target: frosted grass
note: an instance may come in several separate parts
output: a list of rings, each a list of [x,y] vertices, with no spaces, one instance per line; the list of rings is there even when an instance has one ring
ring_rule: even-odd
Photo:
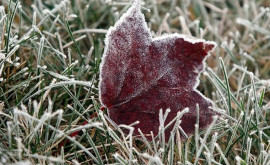
[[[166,125],[164,123],[170,114],[170,109],[164,109],[160,117],[160,131],[155,138],[151,132],[151,141],[147,141],[145,135],[140,132],[141,137],[135,137],[133,127],[137,122],[127,126],[123,125],[118,126],[106,116],[107,111],[101,113],[98,97],[99,66],[104,46],[104,34],[108,33],[108,28],[127,10],[131,3],[103,1],[79,1],[74,6],[70,0],[58,1],[37,1],[27,6],[22,2],[4,0],[0,7],[0,139],[0,164],[112,164],[209,164],[259,164],[266,165],[270,163],[269,135],[269,75],[267,67],[269,63],[268,51],[270,47],[269,40],[270,29],[269,24],[270,20],[269,7],[260,0],[247,2],[231,1],[226,2],[221,1],[211,2],[188,0],[181,4],[177,1],[160,3],[156,0],[141,2],[144,6],[142,11],[146,14],[151,32],[155,36],[165,33],[182,33],[209,40],[219,43],[216,50],[207,62],[208,66],[201,76],[200,90],[214,101],[216,105],[211,109],[220,115],[219,119],[206,130],[199,131],[199,120],[195,127],[196,131],[195,135],[188,137],[177,123],[181,123],[181,118],[189,109],[184,110]],[[171,126],[173,130],[169,138],[169,142],[165,142],[164,131]],[[71,135],[79,130],[76,136]],[[85,120],[89,123],[81,125]],[[123,130],[128,130],[126,135]]]

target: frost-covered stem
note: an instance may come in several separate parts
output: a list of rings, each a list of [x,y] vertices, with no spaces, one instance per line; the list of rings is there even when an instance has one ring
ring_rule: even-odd
[[[7,126],[8,138],[9,148],[13,147],[12,146],[12,137],[11,133],[12,127],[11,129],[12,125],[12,122],[11,121],[7,121]]]
[[[166,120],[168,115],[171,111],[170,109],[166,109],[164,116],[164,122]]]
[[[143,141],[151,152],[154,153],[154,152],[150,144],[140,129],[138,127],[138,131],[141,136],[143,140]],[[153,146],[155,144],[154,140],[153,142]]]
[[[34,100],[33,103],[34,112],[33,115],[34,118],[38,118],[39,112],[38,104],[36,100]],[[32,121],[32,125],[34,125],[34,121]]]
[[[231,97],[231,93],[229,83],[228,76],[225,65],[221,57],[219,58],[220,60],[220,62],[224,77],[226,83],[225,84],[227,89],[226,89],[227,91],[228,102],[227,100],[228,107],[228,113],[231,117],[232,116],[232,112]]]
[[[247,163],[237,155],[235,158],[236,160],[237,165],[244,165],[242,164],[247,165]]]
[[[189,108],[186,108],[180,112],[177,112],[180,114],[176,114],[178,115],[165,126],[165,130],[169,127],[179,118],[180,119],[184,114],[189,112]]]
[[[163,113],[162,109],[160,109],[159,114],[159,120],[160,124],[159,128],[161,128],[159,130],[160,134],[159,138],[161,143],[162,148],[165,150],[165,133],[164,124],[165,122],[163,117]],[[164,156],[163,154],[162,158]]]
[[[63,46],[63,50],[64,49],[69,47],[73,44],[75,43],[72,41],[68,43]],[[77,42],[87,37],[85,36],[87,35],[83,35],[83,36],[76,38],[75,41]]]
[[[268,153],[266,153],[266,155],[262,164],[265,165],[266,165],[270,164],[270,158],[269,160],[270,154],[270,149],[268,147]],[[248,163],[248,162],[247,161],[247,163]]]
[[[204,136],[203,140],[201,144],[207,143],[206,142],[206,141],[208,137],[208,136],[213,128],[218,118],[218,116],[214,116],[213,119],[213,120],[206,132]],[[198,160],[203,148],[203,146],[202,144],[196,154],[196,158],[195,159],[194,164],[197,164]]]
[[[152,156],[146,153],[142,153],[144,154],[139,154],[142,156],[148,159],[149,159],[149,161],[154,163],[158,165],[163,165],[163,164],[159,157],[157,156]]]
[[[60,153],[61,151],[60,155],[61,153],[61,158],[63,162],[63,163],[60,164],[63,165],[64,165],[65,159],[64,147],[62,145],[61,149]],[[75,164],[76,164],[76,163],[75,162]]]
[[[104,131],[103,127],[102,129],[103,124],[99,122],[91,122],[91,123],[80,126],[77,127],[69,130],[64,133],[69,134],[85,129],[87,129],[93,127],[100,129],[100,130]]]
[[[122,156],[117,153],[116,153],[112,155],[114,156],[114,158],[119,162],[122,164],[127,165],[128,163]]]
[[[161,24],[160,25],[158,30],[157,35],[160,36],[163,30],[164,30],[165,28],[168,33],[171,31],[167,30],[169,29],[168,26],[167,21],[170,15],[171,14],[167,13],[166,14],[163,19]]]
[[[58,11],[65,6],[66,6],[66,4],[70,1],[68,0],[62,0],[60,4],[56,4],[55,7],[56,8],[54,8],[50,11],[49,12],[39,23],[37,26],[37,27],[42,25],[46,20],[47,19],[51,16],[53,15]]]
[[[200,142],[205,150],[206,150],[207,153],[210,153],[210,151],[208,147],[207,147],[205,143],[203,143],[203,139],[202,138],[198,139],[200,140]]]
[[[33,13],[33,20],[32,25],[36,26],[36,22],[37,12],[35,10]]]
[[[91,59],[94,49],[94,48],[92,45],[91,47],[87,54],[85,61],[85,65],[89,65],[89,63]]]
[[[210,165],[211,165],[211,157],[210,153],[206,152],[204,152],[205,157],[206,155],[207,164]]]
[[[188,157],[189,145],[190,141],[187,141],[185,144],[185,152],[184,159],[185,165],[188,161]]]
[[[47,111],[50,115],[52,113],[53,105],[53,103],[50,96],[48,96],[48,110]],[[49,131],[46,131],[45,138],[46,142],[48,142],[49,136]],[[50,126],[51,119],[48,119],[48,123]]]
[[[10,63],[13,63],[8,59],[19,49],[20,45],[16,45],[13,49],[9,51],[5,58],[3,60],[2,59],[0,63],[0,67],[3,65],[5,61],[6,61]]]
[[[73,138],[67,135],[62,131],[57,129],[54,127],[50,125],[48,125],[44,122],[42,123],[48,126],[48,127],[53,130],[57,132],[59,137],[63,136],[69,140],[80,148],[88,155],[97,163],[100,163],[97,160],[86,148]],[[39,123],[41,123],[43,122],[39,119],[33,117],[28,114],[28,113],[20,111],[15,109],[14,111],[17,111],[13,113],[20,114]]]
[[[188,139],[188,136],[182,128],[181,126],[178,126],[178,128],[182,135],[187,139]]]
[[[40,40],[38,52],[37,57],[37,69],[38,67],[39,65],[40,67],[41,58],[43,54],[44,42],[45,39],[43,35]]]
[[[225,103],[226,103],[226,99],[224,95],[222,89],[221,91],[220,85],[216,82],[215,77],[216,79],[216,76],[212,70],[211,68],[207,68],[205,69],[209,72],[204,72],[204,76],[205,75],[209,78],[212,83],[213,84],[214,84],[217,90],[217,91],[221,97],[222,101]],[[226,107],[226,109],[230,109],[229,108],[228,104],[224,104]],[[228,116],[230,116],[229,114]]]
[[[199,150],[199,139],[200,137],[199,132],[199,128],[198,124],[195,124],[195,145],[197,153]]]
[[[42,98],[39,103],[37,109],[38,107],[38,111],[41,107],[41,106],[49,94],[51,90],[52,89],[48,89],[43,95]],[[55,78],[54,78],[51,83],[50,85],[51,85],[55,84],[56,80]]]
[[[18,156],[19,160],[22,160],[22,139],[18,137],[15,137],[15,139],[17,142],[17,146]]]
[[[199,136],[200,138],[199,131],[199,121],[200,117],[199,114],[200,116],[199,112],[200,108],[199,110],[199,105],[197,102],[196,107],[196,113],[197,115],[195,127],[195,141],[196,151],[198,151],[199,147]]]
[[[16,106],[14,109],[14,121],[13,119],[15,127],[16,129],[15,128],[16,137],[19,138],[20,137],[19,134],[20,130],[19,132],[20,127],[19,129],[18,115],[16,112],[18,109]]]
[[[190,31],[186,23],[185,18],[186,17],[180,16],[179,17],[180,23],[183,30],[182,30],[184,34],[189,35],[187,36],[192,36]]]
[[[178,129],[176,131],[176,140],[178,151],[179,161],[182,161],[182,147],[180,133]]]
[[[67,85],[71,85],[75,84],[84,86],[89,87],[91,87],[92,86],[90,82],[82,81],[73,80],[71,81],[61,81],[57,83],[47,86],[33,94],[24,100],[28,100],[36,96],[37,95],[38,95],[47,90],[52,88],[61,87]]]
[[[128,137],[129,139],[130,134],[130,132],[126,138],[125,135],[122,130],[123,129],[119,129],[122,127],[129,130],[129,131],[134,128],[127,125],[120,124],[118,127],[118,129],[122,137],[124,142],[121,143],[124,143],[126,152],[129,156],[130,152],[129,143],[127,141]]]
[[[27,157],[39,159],[45,161],[45,160],[48,161],[59,163],[63,163],[63,159],[62,161],[61,157],[55,157],[49,156],[45,156],[37,154],[24,154],[24,156],[28,156]]]
[[[179,126],[181,122],[180,117],[181,119],[181,114],[182,113],[178,112],[176,117],[176,121],[174,126],[171,132],[169,141],[170,145],[170,152],[169,154],[170,164],[173,164],[174,152],[174,145],[175,141],[174,139],[176,132],[177,130],[178,132],[178,126]]]
[[[174,142],[175,144],[174,140],[175,132],[171,132],[170,141],[171,139],[170,144],[170,148],[168,156],[169,154],[169,161],[170,159],[169,164],[172,165],[173,165],[174,157]]]
[[[119,144],[126,153],[129,153],[128,150],[126,150],[125,144],[127,147],[126,143],[125,138],[124,139],[125,143],[123,145],[123,143],[116,133],[110,128],[107,122],[108,121],[105,121],[107,120],[114,125],[115,128],[119,130],[123,135],[123,133],[115,123],[108,117],[101,112],[100,111],[99,115],[101,118],[103,122],[103,123],[106,127],[107,128],[109,129],[107,130],[109,134],[117,143],[118,144]],[[105,117],[107,119],[105,120]]]
[[[152,139],[154,151],[155,153],[159,152],[157,150],[157,145],[156,145],[154,136],[153,131],[150,131],[150,132]]]
[[[29,137],[29,140],[27,141],[31,142],[33,137],[39,129],[50,116],[50,114],[46,113],[45,112],[43,116],[42,114],[41,120],[40,118],[39,122],[32,132],[30,133],[29,134],[26,138],[25,140],[27,140]]]
[[[215,112],[220,114],[225,117],[235,122],[239,121],[238,120],[231,116],[226,113],[226,110],[220,109],[216,107],[212,107],[211,109]]]
[[[217,141],[218,134],[216,131],[212,137],[212,139],[210,145],[210,154],[212,155],[214,151],[216,141]]]
[[[261,126],[260,126],[261,124],[259,120],[260,120],[260,116],[263,121],[262,123],[266,122],[263,116],[261,108],[259,106],[258,100],[257,98],[255,84],[254,79],[254,75],[252,72],[250,75],[251,82],[252,84],[253,96],[255,100],[255,106],[254,104],[255,108],[256,120],[257,121],[256,125],[258,126],[257,129],[259,131],[261,131]]]
[[[229,150],[233,140],[236,135],[236,132],[242,120],[242,118],[244,115],[244,114],[242,111],[239,117],[238,121],[234,128],[232,132],[232,134],[229,141],[225,151],[225,154],[226,156]]]
[[[158,19],[159,22],[160,20],[159,21],[160,18],[157,6],[157,0],[152,0],[153,8],[153,13],[155,18]]]
[[[227,159],[220,147],[217,143],[214,143],[214,147],[215,146],[217,150],[220,154],[224,161],[226,165],[230,165],[230,164]]]
[[[133,127],[130,131],[129,136],[130,134],[129,147],[129,151],[130,149],[129,154],[129,164],[131,165],[132,164],[133,156],[134,158],[133,153],[133,146],[132,141],[133,137],[132,137],[134,130],[134,129]]]
[[[264,157],[265,150],[264,149],[264,143],[260,143],[260,147],[259,150],[260,148],[260,153],[258,157],[256,165],[257,164],[262,164]]]
[[[240,81],[237,82],[239,82],[238,86],[237,95],[236,93],[236,98],[239,98],[240,90],[242,86],[244,79],[246,75],[245,71],[244,73],[243,71],[242,78],[241,76]]]

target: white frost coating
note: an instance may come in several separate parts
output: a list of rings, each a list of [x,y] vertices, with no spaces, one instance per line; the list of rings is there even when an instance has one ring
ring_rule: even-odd
[[[5,54],[1,53],[0,54],[0,60],[6,59],[5,58]]]
[[[175,33],[173,34],[164,34],[158,37],[153,38],[152,41],[160,40],[170,38],[168,39],[172,38],[170,39],[177,38],[181,38],[185,41],[189,42],[193,44],[199,43],[201,42],[205,44],[209,44],[214,45],[214,48],[210,51],[208,52],[211,52],[216,48],[217,44],[213,41],[207,41],[203,39],[195,38],[181,34]]]
[[[37,154],[25,154],[25,156],[26,156],[39,159],[43,160],[52,161],[50,162],[64,163],[64,160],[60,157],[46,156],[41,155]],[[22,164],[20,163],[19,163],[20,165]],[[30,165],[32,165],[31,162]]]
[[[80,165],[80,164],[77,160],[73,159],[72,162],[76,165]]]
[[[10,57],[10,56],[14,54],[12,53],[14,53],[19,49],[20,45],[16,45],[7,55],[6,57]]]
[[[127,12],[123,14],[120,18],[115,24],[113,27],[110,27],[106,35],[105,40],[105,47],[103,55],[101,61],[100,67],[100,71],[103,71],[102,70],[103,66],[106,58],[109,44],[109,40],[111,33],[117,29],[117,27],[121,25],[124,21],[131,13],[134,9],[141,10],[140,0],[136,0],[132,5],[127,11]],[[148,29],[147,30],[150,35],[150,30],[147,26],[147,23],[144,21],[143,26],[144,29]],[[102,81],[101,72],[100,73],[99,79],[100,77],[99,86],[99,91],[101,91],[101,83]],[[101,100],[101,92],[99,92],[99,99],[102,105],[104,106],[104,105]],[[139,17],[141,17],[145,20],[145,19],[144,15],[140,12],[139,13]]]
[[[110,27],[106,35],[105,41],[105,47],[100,67],[101,72],[104,65],[105,59],[108,53],[109,41],[111,34],[114,31],[120,26],[124,23],[125,19],[129,16],[134,9],[140,11],[141,8],[140,1],[135,1],[132,5],[128,10],[127,12],[123,14],[119,20],[117,21],[113,27]],[[204,58],[203,63],[203,70],[204,68],[206,59],[215,49],[217,45],[215,42],[211,41],[207,41],[203,39],[197,39],[185,36],[185,35],[175,33],[173,34],[165,34],[161,36],[154,38],[153,37],[151,42],[160,40],[169,39],[173,39],[175,38],[179,39],[179,38],[183,39],[183,40],[193,44],[199,43],[203,43],[204,45],[209,44],[209,45],[213,45],[214,47],[212,50],[208,51],[207,56]],[[207,98],[201,93],[196,89],[199,84],[199,80],[200,74],[196,77],[196,81],[194,87],[193,85],[193,90],[203,97],[205,99],[213,104],[213,103],[211,100]],[[142,25],[143,25],[143,29],[144,29],[149,32],[150,37],[151,35],[150,29],[147,26],[144,15],[140,12],[138,12],[138,17],[142,17],[144,21]],[[99,90],[101,91],[101,84],[102,80],[101,73],[100,74]],[[101,92],[99,92],[99,97],[102,105],[105,105],[102,103],[101,96]]]
[[[120,157],[119,156],[119,155],[120,154],[116,153],[112,155],[116,158]]]
[[[227,41],[223,41],[221,44],[221,47],[224,48],[228,46],[228,42]]]
[[[43,12],[43,14],[51,14],[51,11],[49,9],[45,9],[41,12]]]
[[[26,161],[19,161],[13,164],[14,165],[34,165],[28,160],[24,160]]]
[[[135,17],[139,17],[143,19],[142,28],[144,32],[148,32],[149,36],[151,36],[151,33],[149,28],[148,28],[144,18],[144,16],[140,11],[140,4],[137,0],[136,2],[132,4],[132,5],[125,14],[123,14],[121,18],[116,22],[114,26],[109,28],[107,35],[106,33],[105,43],[105,47],[102,59],[100,66],[100,71],[99,94],[99,98],[102,105],[104,105],[101,98],[101,91],[102,73],[105,60],[110,51],[115,51],[113,50],[108,50],[110,46],[111,38],[113,32],[117,30],[117,28],[122,26],[122,24],[125,24],[126,18],[130,16],[132,13],[134,17],[133,13],[134,9],[136,14]],[[158,44],[162,42],[177,39],[183,39],[183,40],[192,44],[201,43],[205,46],[208,45],[213,45],[213,48],[209,51],[207,52],[207,56],[203,59],[202,64],[202,68],[204,71],[205,65],[205,61],[212,51],[213,52],[216,47],[217,46],[215,42],[211,41],[207,41],[203,39],[196,39],[180,34],[175,33],[173,34],[165,34],[161,36],[154,38],[147,38],[150,39],[150,44],[156,41],[157,43]],[[200,81],[199,80],[201,72],[198,72],[198,75],[193,79],[191,83],[195,85],[192,85],[192,87],[193,91],[197,93],[199,95],[205,100],[211,103],[211,105],[215,105],[214,104],[210,99],[206,97],[200,92],[197,89],[198,86]],[[132,94],[134,95],[129,96],[129,98],[123,102],[117,105],[119,105],[124,104],[140,94],[145,88],[140,88],[136,90],[136,92]],[[169,69],[169,70],[165,70],[164,74],[160,74],[157,80],[159,80],[159,77],[164,75],[168,73],[171,68],[166,68]],[[121,89],[122,80],[120,80],[119,85]],[[145,40],[144,44],[148,44],[148,41]],[[167,51],[163,49],[159,51]],[[127,38],[128,41],[130,41],[130,38]],[[187,111],[183,111],[184,114]],[[129,29],[125,29],[123,30],[127,30]],[[118,91],[119,87],[118,89],[115,91]],[[123,68],[126,69],[128,68]]]
[[[5,17],[7,16],[5,14],[0,20],[0,24],[2,24],[2,22],[3,22]]]
[[[163,164],[159,157],[157,155],[153,156],[150,155],[146,153],[144,153],[140,155],[154,162],[159,165],[162,165]]]
[[[119,128],[121,128],[121,127],[129,130],[133,132],[134,131],[134,127],[122,124],[118,125]]]
[[[15,68],[16,67],[19,67],[20,65],[20,63],[14,63]]]
[[[153,38],[152,41],[155,41],[165,39],[182,38],[183,40],[191,43],[194,44],[202,42],[204,45],[209,44],[214,46],[211,50],[207,52],[207,56],[204,58],[202,63],[203,65],[203,70],[205,69],[206,61],[206,60],[215,49],[217,46],[217,44],[213,41],[207,41],[203,39],[192,38],[181,34],[173,33],[175,34],[165,34],[159,37]],[[193,90],[199,94],[202,98],[208,101],[213,105],[214,105],[214,102],[210,99],[203,95],[197,88],[200,82],[199,80],[200,76],[203,71],[202,72],[201,71],[197,77],[196,76],[196,81],[194,87],[193,85]]]
[[[70,130],[65,132],[66,134],[70,134],[74,132],[79,131],[83,129],[85,129],[93,127],[99,128],[99,129],[103,130],[103,128],[100,128],[104,125],[103,124],[99,122],[95,122],[93,123],[88,124],[81,126],[79,126],[75,128],[71,129]]]
[[[69,17],[72,18],[76,18],[79,17],[75,14],[70,14]]]

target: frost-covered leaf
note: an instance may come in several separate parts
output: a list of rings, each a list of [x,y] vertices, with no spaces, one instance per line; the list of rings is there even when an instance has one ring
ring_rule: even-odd
[[[144,16],[141,12],[139,3],[134,3],[130,8],[108,32],[105,41],[105,49],[101,66],[100,81],[100,99],[103,105],[109,109],[109,116],[116,124],[130,124],[136,121],[140,121],[139,125],[135,125],[136,130],[134,134],[138,134],[137,128],[140,128],[144,134],[149,134],[151,130],[157,136],[159,125],[159,109],[172,109],[166,120],[166,124],[175,117],[177,113],[187,107],[191,110],[181,118],[181,126],[188,135],[194,132],[194,126],[197,117],[196,108],[198,102],[200,109],[200,128],[204,128],[211,123],[214,112],[209,109],[212,104],[212,102],[201,94],[196,88],[199,82],[198,77],[204,66],[203,63],[208,53],[214,49],[215,43],[210,41],[206,41],[201,39],[192,39],[178,34],[166,35],[156,38],[151,37],[150,31],[147,27]],[[166,133],[167,138],[169,135],[170,128]]]

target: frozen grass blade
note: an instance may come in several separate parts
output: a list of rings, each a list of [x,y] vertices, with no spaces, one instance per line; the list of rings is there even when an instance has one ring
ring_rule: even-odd
[[[236,159],[236,161],[237,165],[247,165],[247,163],[237,155],[235,159]]]
[[[73,138],[67,135],[63,132],[59,130],[56,129],[50,125],[48,125],[50,129],[54,130],[58,133],[57,138],[60,138],[58,137],[63,136],[71,141],[76,145],[82,149],[97,163],[98,163],[98,160],[83,146],[79,143]],[[20,111],[15,109],[14,112],[15,110],[14,114],[20,114],[24,116],[40,123],[41,124],[45,124],[44,121],[44,119],[42,120],[37,119],[24,112]],[[47,118],[47,116],[46,114],[44,118]]]
[[[228,110],[229,113],[227,113],[231,116],[232,116],[232,112],[231,101],[231,94],[230,90],[229,83],[226,70],[223,60],[220,58],[221,66],[224,76],[226,84],[226,86],[228,101],[227,101],[228,103],[227,104],[229,109]]]
[[[19,48],[21,46],[17,45],[12,49],[12,50],[8,52],[6,57],[0,62],[0,67],[5,63],[3,62],[7,62],[5,61],[11,62],[7,60],[15,53],[13,52],[16,52]]]
[[[9,19],[9,21],[7,25],[8,25],[7,28],[8,29],[7,32],[7,39],[4,41],[6,41],[5,46],[6,44],[6,53],[10,52],[9,51],[9,44],[11,31],[11,27],[14,19],[15,13],[16,13],[19,1],[20,0],[16,0],[15,6],[12,12],[12,15],[9,15],[11,14],[9,12],[8,16],[11,16]],[[8,11],[10,12],[11,8],[10,9],[11,0],[9,3],[9,9]],[[0,65],[1,67],[1,62]]]
[[[244,113],[242,112],[239,117],[238,121],[234,128],[231,137],[230,135],[230,139],[228,143],[225,151],[225,152],[226,157],[229,151],[231,147],[232,148],[233,143],[232,142],[235,136],[236,136],[236,132],[238,128],[240,125],[242,118],[244,115]]]
[[[214,147],[215,146],[217,150],[220,154],[226,165],[229,165],[230,164],[224,154],[220,147],[217,143],[214,143]]]
[[[204,145],[210,133],[214,126],[214,125],[216,122],[218,118],[219,117],[215,116],[214,115],[213,120],[211,124],[208,128],[205,134],[204,133],[204,137],[201,143],[202,144],[196,153],[196,157],[194,163],[195,164],[197,164],[199,157],[200,156],[203,149],[203,143]]]
[[[114,158],[120,163],[123,165],[128,165],[129,164],[122,156],[117,153],[115,153],[114,155],[113,153]]]
[[[89,135],[90,134],[86,133],[87,140],[88,140],[90,145],[92,146],[96,156],[97,156],[99,163],[99,164],[103,164],[103,162],[101,157],[93,141]]]
[[[82,54],[75,39],[74,38],[74,37],[70,28],[70,26],[67,20],[65,21],[66,25],[66,26],[68,30],[70,36],[72,40],[79,55],[81,59],[83,59]]]

